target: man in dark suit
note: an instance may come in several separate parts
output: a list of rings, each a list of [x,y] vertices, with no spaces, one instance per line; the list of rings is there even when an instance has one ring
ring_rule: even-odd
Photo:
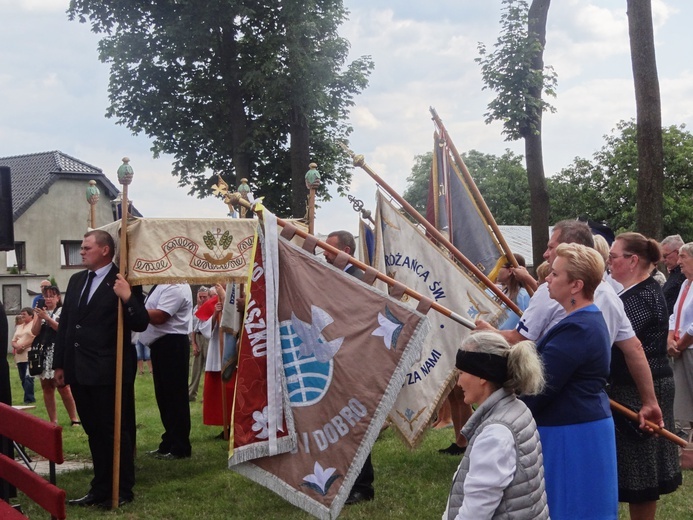
[[[370,453],[365,461],[360,473],[356,479],[345,504],[350,505],[365,501],[371,501],[374,497],[374,470],[371,459]],[[350,232],[344,230],[331,232],[326,240],[327,244],[336,248],[351,256],[355,255],[355,240],[353,236]],[[362,270],[348,262],[344,269],[344,271],[360,280],[364,278]],[[324,255],[327,262],[333,264],[337,256],[332,252],[325,250]]]
[[[680,235],[672,235],[663,239],[660,246],[663,260],[668,272],[668,278],[662,289],[666,300],[669,316],[673,313],[675,303],[677,299],[682,285],[686,278],[682,272],[681,267],[678,263],[679,256],[678,252],[680,247],[684,245],[684,241]]]
[[[144,331],[150,320],[143,304],[141,287],[131,288],[112,262],[115,250],[113,238],[102,230],[93,230],[84,235],[80,253],[86,270],[73,275],[68,284],[56,339],[54,359],[55,378],[58,385],[70,384],[83,427],[88,436],[94,471],[89,492],[82,498],[68,501],[70,505],[85,506],[97,505],[109,509],[111,504],[114,432],[115,386],[118,299],[122,300],[124,310],[122,412],[120,458],[120,505],[133,500],[135,431],[134,382],[136,371],[136,352],[130,342],[131,330]]]

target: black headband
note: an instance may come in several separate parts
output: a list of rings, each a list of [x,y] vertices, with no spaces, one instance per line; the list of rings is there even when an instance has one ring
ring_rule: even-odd
[[[458,350],[456,357],[456,368],[460,370],[495,383],[502,385],[508,380],[507,357],[493,354],[471,351]]]

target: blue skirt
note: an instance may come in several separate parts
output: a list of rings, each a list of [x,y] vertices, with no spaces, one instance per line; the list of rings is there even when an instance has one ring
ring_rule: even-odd
[[[586,423],[562,426],[548,426],[538,427],[542,445],[544,461],[546,490],[550,517],[554,520],[616,520],[618,516],[618,488],[614,425],[611,417]]]

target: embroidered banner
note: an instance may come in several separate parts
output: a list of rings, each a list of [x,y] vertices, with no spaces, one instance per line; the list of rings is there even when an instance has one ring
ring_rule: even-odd
[[[504,313],[499,305],[471,278],[457,266],[436,247],[378,192],[376,218],[376,249],[374,266],[380,271],[453,311],[472,320],[481,317],[495,325]],[[415,447],[420,441],[442,397],[447,395],[449,383],[455,378],[455,356],[463,340],[470,332],[467,328],[438,313],[430,313],[432,331],[423,347],[422,355],[406,375],[404,385],[390,414],[390,419],[410,447]],[[417,301],[411,300],[405,295],[404,299],[408,305],[416,307]]]
[[[298,445],[293,452],[258,459],[230,467],[281,495],[288,501],[320,518],[337,517],[403,383],[413,361],[419,357],[422,343],[430,327],[428,319],[415,311],[280,238],[278,243],[279,253],[278,313],[284,381],[291,406]],[[254,431],[262,431],[264,424],[258,424]]]
[[[247,282],[245,318],[238,343],[238,367],[236,371],[236,386],[231,427],[231,437],[229,464],[233,465],[252,459],[269,455],[269,412],[267,374],[267,322],[265,269],[262,249],[261,245],[256,245],[253,255],[253,267]],[[290,414],[286,414],[289,426],[284,421],[281,428],[275,430],[278,453],[282,453],[294,449],[297,442],[292,427],[292,418]]]
[[[186,282],[192,284],[212,284],[218,282],[244,281],[247,275],[257,219],[168,219],[148,218],[130,220],[128,224],[128,281],[133,285]],[[100,228],[112,233],[117,245],[120,221]]]

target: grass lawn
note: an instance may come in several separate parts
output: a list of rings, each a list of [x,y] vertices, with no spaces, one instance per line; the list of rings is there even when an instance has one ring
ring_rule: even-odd
[[[200,401],[191,404],[193,458],[176,461],[160,461],[147,456],[146,451],[157,448],[162,429],[154,396],[151,375],[138,376],[136,384],[138,437],[137,442],[135,502],[109,513],[93,508],[68,507],[68,519],[87,519],[120,517],[126,519],[278,519],[284,520],[313,518],[266,489],[227,469],[226,442],[213,438],[221,431],[221,427],[210,427],[202,425]],[[437,454],[437,449],[448,446],[452,438],[452,430],[430,431],[420,448],[411,453],[389,428],[383,433],[373,449],[376,497],[375,501],[344,508],[340,517],[346,519],[439,519],[444,509],[452,477],[459,462],[459,458]],[[691,471],[685,471],[683,488],[659,501],[657,519],[688,520],[693,517],[693,487]],[[59,421],[64,428],[63,433],[65,459],[90,460],[86,436],[80,427],[69,427],[69,419],[57,393]],[[57,485],[66,490],[68,498],[79,498],[87,492],[92,475],[90,469],[58,474]],[[21,404],[23,398],[16,369],[10,355],[11,376],[14,404]],[[26,514],[34,518],[45,518],[47,514],[20,493],[20,500]],[[30,412],[47,420],[39,383],[35,380],[37,407]],[[628,519],[627,509],[621,505],[620,519]]]

